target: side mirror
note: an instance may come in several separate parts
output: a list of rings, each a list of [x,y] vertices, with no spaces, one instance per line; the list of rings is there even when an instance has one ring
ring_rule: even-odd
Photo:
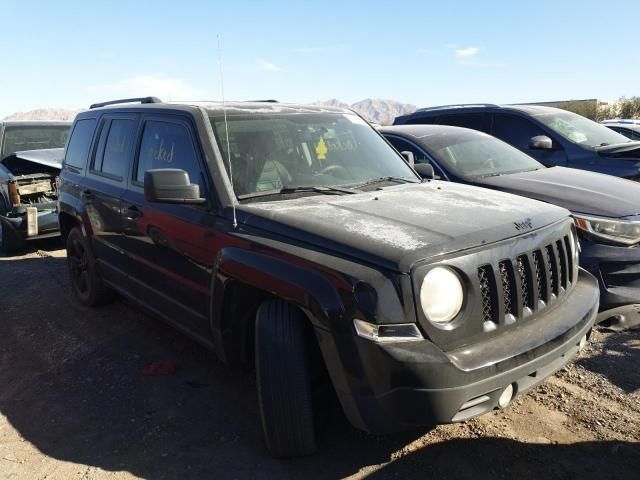
[[[144,189],[145,199],[150,202],[161,203],[203,204],[206,200],[200,197],[199,185],[190,183],[189,175],[186,171],[179,169],[152,169],[145,172],[144,183]]]
[[[538,135],[540,136],[535,136],[530,139],[528,145],[529,149],[540,150],[553,150],[553,142],[548,136],[544,135]]]
[[[434,169],[432,165],[427,163],[420,163],[413,166],[415,170],[422,178],[427,179],[434,179],[435,177]]]
[[[409,151],[402,151],[401,154],[405,159],[409,165],[413,167],[415,164],[415,158],[413,152]]]

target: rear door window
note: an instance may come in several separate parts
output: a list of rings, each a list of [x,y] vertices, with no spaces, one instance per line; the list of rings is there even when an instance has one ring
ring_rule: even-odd
[[[149,120],[145,122],[140,149],[138,163],[135,176],[135,180],[140,183],[144,183],[144,175],[146,171],[151,169],[172,168],[186,171],[192,184],[202,184],[201,177],[201,169],[189,129],[184,124],[164,121]]]
[[[432,124],[436,123],[437,116],[416,116],[415,118],[411,118],[407,123],[414,124]]]
[[[113,119],[106,119],[103,124],[92,170],[120,180],[126,176],[128,169],[137,129],[137,122],[133,119],[125,119],[115,118]]]
[[[441,115],[438,119],[437,123],[439,124],[462,127],[486,132],[488,130],[486,126],[486,115],[483,113],[468,113],[464,114],[447,115]]]
[[[529,120],[514,115],[494,114],[492,129],[492,135],[520,149],[527,149],[531,138],[540,135],[547,135],[546,132]]]
[[[67,146],[65,158],[65,164],[80,169],[84,167],[90,149],[96,124],[96,119],[85,119],[76,121],[71,137]]]

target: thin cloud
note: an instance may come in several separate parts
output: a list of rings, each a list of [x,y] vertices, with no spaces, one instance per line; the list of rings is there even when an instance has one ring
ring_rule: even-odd
[[[275,72],[282,71],[282,68],[281,68],[275,64],[264,60],[258,60],[259,65],[263,70],[271,72]]]
[[[87,92],[93,95],[97,96],[113,98],[117,97],[124,98],[132,97],[155,96],[165,99],[191,99],[203,96],[203,91],[191,85],[183,79],[171,77],[163,73],[157,73],[155,74],[146,74],[138,75],[126,78],[109,83],[91,85],[86,88]]]
[[[465,48],[459,48],[454,49],[454,53],[456,58],[461,59],[468,59],[472,58],[480,52],[481,48],[479,47],[467,47]]]
[[[484,47],[474,46],[463,47],[453,44],[448,44],[444,47],[453,51],[454,58],[459,65],[471,67],[477,67],[496,68],[505,66],[502,63],[488,62],[478,59],[484,51]]]

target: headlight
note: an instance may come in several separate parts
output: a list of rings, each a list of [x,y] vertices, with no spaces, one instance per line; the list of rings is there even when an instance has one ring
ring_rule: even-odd
[[[574,216],[575,226],[593,236],[610,242],[625,245],[633,245],[640,242],[640,222],[608,219],[604,218],[587,216]]]
[[[427,318],[433,323],[439,325],[444,325],[452,321],[460,311],[462,307],[464,298],[463,285],[457,274],[452,269],[445,267],[435,267],[428,272],[423,281],[420,291],[420,302],[423,310]]]

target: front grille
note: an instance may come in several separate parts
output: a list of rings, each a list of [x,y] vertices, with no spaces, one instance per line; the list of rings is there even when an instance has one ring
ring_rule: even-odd
[[[569,234],[538,249],[521,254],[514,259],[503,259],[496,265],[484,265],[478,268],[478,275],[482,305],[482,313],[486,331],[488,322],[497,326],[511,323],[527,317],[533,313],[546,307],[564,293],[574,280],[573,275],[573,261]]]

